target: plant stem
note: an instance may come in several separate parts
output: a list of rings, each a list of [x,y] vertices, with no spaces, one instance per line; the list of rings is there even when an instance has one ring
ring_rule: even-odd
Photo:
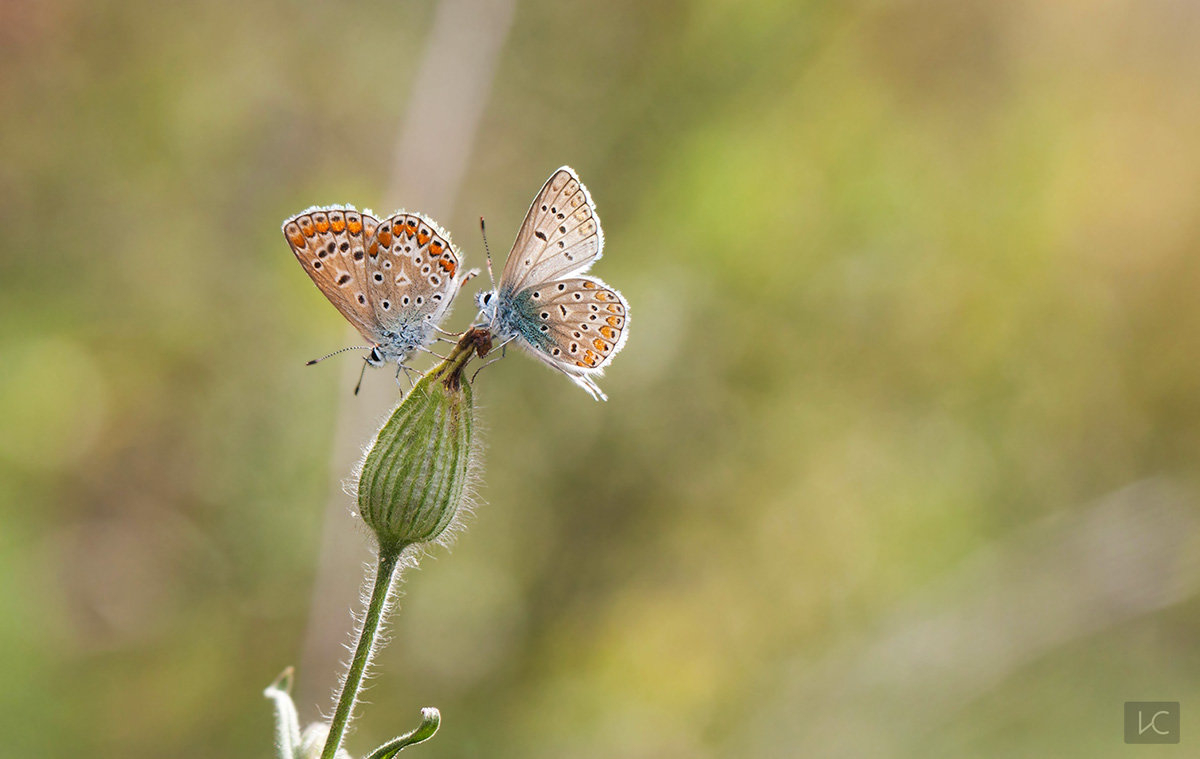
[[[341,693],[322,754],[320,759],[333,759],[339,748],[358,696],[363,678],[374,648],[394,575],[403,549],[381,546],[371,596],[365,615],[356,648],[343,684]]]

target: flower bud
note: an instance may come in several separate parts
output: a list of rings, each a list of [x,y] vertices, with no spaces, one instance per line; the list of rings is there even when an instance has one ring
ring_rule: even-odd
[[[367,451],[360,469],[357,487],[358,512],[377,537],[382,551],[400,551],[408,546],[437,540],[452,523],[465,496],[472,456],[474,417],[472,391],[469,383],[461,374],[473,355],[484,356],[491,347],[491,334],[486,329],[467,330],[448,358],[422,377],[385,422]]]
[[[307,726],[301,735],[300,741],[296,754],[297,759],[320,759],[330,728],[328,724],[321,722],[315,722]],[[335,759],[351,759],[351,756],[347,750],[339,748],[335,755]]]

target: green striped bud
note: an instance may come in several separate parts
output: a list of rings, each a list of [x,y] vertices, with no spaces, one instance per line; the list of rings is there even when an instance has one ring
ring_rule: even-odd
[[[376,533],[382,552],[401,551],[408,546],[437,540],[453,522],[466,493],[472,458],[474,419],[472,390],[462,371],[474,355],[484,356],[491,347],[491,334],[485,329],[472,329],[465,333],[447,359],[423,376],[393,412],[376,436],[364,458],[357,483],[358,510],[366,524]]]

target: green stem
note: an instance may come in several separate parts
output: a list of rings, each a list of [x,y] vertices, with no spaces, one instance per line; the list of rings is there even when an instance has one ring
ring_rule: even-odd
[[[381,547],[371,595],[353,657],[345,679],[327,739],[320,759],[333,759],[339,748],[359,693],[364,674],[372,654],[386,605],[394,574],[398,566],[402,549]]]

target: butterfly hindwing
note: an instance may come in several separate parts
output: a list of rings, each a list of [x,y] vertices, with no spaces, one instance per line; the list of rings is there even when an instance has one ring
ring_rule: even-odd
[[[380,222],[368,239],[366,265],[367,285],[377,322],[400,334],[413,329],[427,330],[421,323],[436,324],[447,311],[460,283],[458,275],[461,262],[446,233],[430,220],[419,215],[401,212]]]
[[[535,354],[551,365],[571,375],[599,374],[624,345],[628,320],[628,306],[622,295],[598,279],[591,277],[579,277],[533,286],[520,293],[514,300],[519,314],[519,334]]]

